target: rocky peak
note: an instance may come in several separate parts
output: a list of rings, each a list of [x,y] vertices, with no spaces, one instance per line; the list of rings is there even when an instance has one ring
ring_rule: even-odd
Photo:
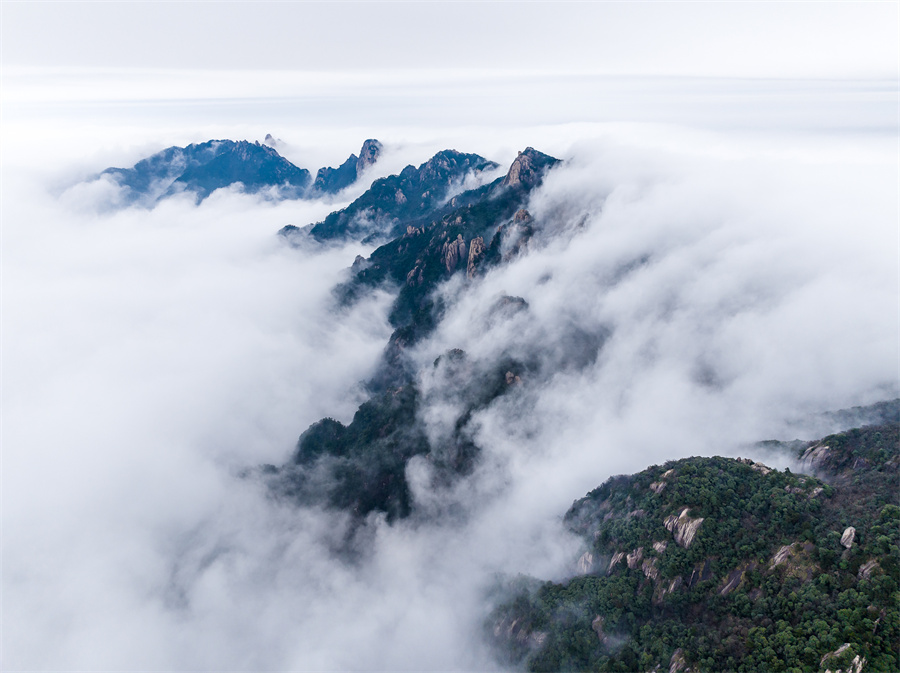
[[[512,163],[508,172],[501,184],[505,186],[530,188],[538,184],[541,180],[545,169],[555,164],[559,160],[540,152],[529,146],[525,151],[521,151]]]
[[[689,548],[700,526],[704,520],[703,518],[691,518],[688,514],[690,508],[683,508],[678,516],[672,515],[668,516],[664,521],[664,525],[666,529],[673,533],[676,544],[684,548]]]
[[[367,139],[363,144],[358,158],[356,164],[357,176],[367,168],[375,163],[381,154],[383,147],[382,143],[375,139]]]

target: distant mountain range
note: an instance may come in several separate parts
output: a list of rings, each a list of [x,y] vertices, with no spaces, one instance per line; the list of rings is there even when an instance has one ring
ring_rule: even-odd
[[[338,168],[320,168],[313,183],[309,170],[297,167],[277,152],[274,140],[267,136],[267,143],[225,140],[213,140],[184,147],[170,147],[140,161],[130,168],[107,168],[99,176],[107,176],[124,188],[126,202],[151,206],[160,200],[179,193],[188,192],[194,194],[198,201],[205,200],[214,190],[240,183],[246,193],[258,193],[268,190],[272,192],[273,198],[290,199],[309,198],[335,193],[354,183],[364,170],[376,162],[382,150],[381,143],[373,139],[365,140],[359,156],[352,155]]]

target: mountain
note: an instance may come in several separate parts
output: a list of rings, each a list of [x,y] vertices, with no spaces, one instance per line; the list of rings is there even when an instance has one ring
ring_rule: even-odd
[[[394,288],[396,297],[389,317],[394,328],[375,376],[367,383],[372,397],[360,407],[348,427],[329,417],[316,423],[300,436],[292,461],[280,467],[266,466],[263,471],[273,491],[295,502],[324,504],[363,517],[374,511],[386,513],[389,520],[409,516],[411,505],[406,469],[411,458],[423,455],[439,479],[447,483],[470,472],[479,453],[467,425],[474,412],[517,388],[531,365],[512,356],[486,363],[474,361],[459,349],[449,351],[434,362],[431,373],[452,381],[439,393],[464,401],[451,431],[441,438],[428,438],[418,411],[423,400],[417,382],[418,373],[405,355],[406,349],[431,332],[442,317],[442,305],[433,295],[439,285],[457,274],[472,283],[492,265],[504,263],[523,250],[535,229],[530,215],[522,208],[532,190],[540,185],[545,173],[559,161],[530,147],[517,157],[507,174],[488,184],[442,201],[453,180],[472,170],[484,170],[496,165],[478,156],[444,150],[418,168],[408,167],[400,175],[380,180],[356,202],[313,228],[309,233],[349,234],[343,226],[370,204],[383,203],[378,217],[394,216],[387,230],[401,233],[353,265],[350,280],[336,290],[341,303],[350,303],[376,287]],[[527,309],[527,302],[517,297],[500,297],[492,310],[493,319],[504,319]],[[585,349],[595,355],[600,345],[585,337],[583,345],[574,340],[565,357],[575,358]],[[384,197],[400,192],[411,195],[408,201]]]
[[[205,199],[212,191],[239,182],[243,184],[246,192],[255,193],[267,188],[281,187],[286,197],[297,198],[304,193],[311,179],[308,171],[296,167],[271,147],[246,141],[211,140],[200,144],[192,144],[185,147],[171,147],[140,161],[131,169],[110,168],[100,173],[111,177],[121,186],[127,188],[127,201],[149,204],[176,193],[187,191],[195,193],[199,201]]]
[[[532,671],[592,670],[605,671],[887,671],[900,670],[900,614],[897,609],[900,585],[900,422],[853,429],[798,446],[794,455],[813,476],[776,470],[748,459],[694,458],[669,462],[630,476],[614,477],[575,503],[564,518],[568,528],[583,539],[586,550],[569,579],[558,583],[519,578],[507,587],[485,626],[501,658]]]
[[[410,164],[401,173],[376,180],[366,192],[344,209],[331,214],[305,231],[316,240],[322,241],[349,237],[361,239],[368,237],[395,238],[406,229],[405,225],[412,222],[427,221],[448,197],[453,187],[461,187],[464,179],[469,173],[478,173],[496,168],[497,164],[475,154],[465,154],[452,150],[443,150],[417,168]],[[300,234],[301,229],[289,225],[280,231],[288,237]],[[372,160],[368,156],[364,163]]]
[[[382,144],[374,139],[369,139],[364,142],[358,158],[354,153],[338,168],[324,167],[319,169],[313,184],[313,191],[320,193],[335,193],[354,183],[366,168],[374,164],[380,155],[383,148]]]
[[[382,146],[377,140],[367,140],[364,144],[359,159],[354,155],[338,169],[324,168],[317,172],[317,185],[313,185],[309,171],[296,166],[279,154],[275,147],[281,143],[268,134],[265,143],[227,140],[213,140],[184,147],[170,147],[136,163],[132,168],[108,168],[99,175],[111,178],[125,190],[125,202],[151,206],[161,199],[183,192],[192,192],[200,202],[217,189],[240,183],[246,193],[256,193],[277,188],[277,198],[314,198],[324,193],[335,192],[355,182],[364,169],[374,163],[380,154]]]

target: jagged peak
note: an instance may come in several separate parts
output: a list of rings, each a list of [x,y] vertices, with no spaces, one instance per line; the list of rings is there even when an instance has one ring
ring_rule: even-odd
[[[362,146],[356,164],[358,174],[376,162],[380,156],[383,149],[382,143],[376,139],[366,139]]]
[[[539,183],[546,169],[560,161],[551,156],[538,151],[531,147],[527,147],[524,151],[520,151],[512,163],[508,172],[501,184],[505,186],[517,187],[519,186],[532,187]]]

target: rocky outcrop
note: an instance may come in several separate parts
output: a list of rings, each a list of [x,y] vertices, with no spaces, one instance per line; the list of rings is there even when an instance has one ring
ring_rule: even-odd
[[[505,379],[506,385],[512,385],[521,383],[521,378],[512,371],[507,371],[505,375]]]
[[[739,587],[743,581],[747,572],[755,569],[758,565],[754,562],[751,562],[730,572],[724,581],[722,586],[719,591],[719,595],[723,596],[727,595]]]
[[[662,554],[666,549],[669,544],[665,541],[653,542],[653,548],[658,554]]]
[[[840,544],[847,549],[850,549],[853,545],[855,539],[856,533],[856,529],[851,526],[845,529],[841,537]]]
[[[614,568],[625,556],[625,552],[616,552],[612,557],[610,561],[609,565],[607,569],[607,575],[611,574],[611,573]]]
[[[643,557],[643,547],[639,547],[626,555],[626,559],[628,568],[632,570],[638,568],[639,565]]]
[[[465,259],[466,251],[466,244],[461,234],[458,234],[455,240],[445,242],[442,248],[442,261],[448,273],[452,273],[457,267],[461,259]]]
[[[557,163],[556,159],[528,147],[518,155],[511,165],[509,170],[501,184],[505,186],[531,188],[540,182],[545,169]]]
[[[576,565],[577,572],[583,575],[588,574],[593,571],[594,565],[594,557],[592,553],[588,551],[583,554],[579,559]]]
[[[375,163],[380,154],[382,147],[380,142],[370,138],[364,142],[359,157],[352,153],[346,161],[337,168],[327,167],[320,168],[317,172],[313,187],[313,192],[324,193],[335,193],[354,183],[365,169]]]
[[[658,495],[663,491],[667,484],[663,481],[658,481],[660,482],[655,482],[651,483],[649,487],[652,491]]]
[[[670,515],[664,521],[664,525],[666,529],[673,533],[676,544],[684,548],[689,548],[695,537],[700,526],[704,520],[703,518],[692,518],[688,516],[689,508],[684,507],[679,515]]]
[[[742,463],[749,466],[753,469],[759,472],[764,475],[766,475],[772,472],[772,468],[765,465],[746,458],[738,458],[737,460]]]
[[[693,570],[687,582],[688,588],[692,588],[700,582],[709,581],[713,576],[710,558],[701,563],[698,563]]]
[[[592,630],[597,634],[598,638],[601,643],[605,642],[606,638],[606,635],[603,629],[605,622],[602,616],[596,615],[592,621],[591,626]]]
[[[683,648],[677,648],[670,659],[669,669],[669,673],[680,673],[683,671],[687,673],[688,670]]]
[[[654,558],[643,559],[641,567],[642,572],[646,578],[654,581],[659,577],[659,572],[656,566],[658,558]]]
[[[524,646],[531,647],[540,647],[544,642],[548,634],[546,632],[534,631],[529,628],[521,619],[502,619],[494,624],[493,629],[493,634],[495,638],[517,643]]]
[[[859,568],[857,575],[859,579],[868,579],[881,567],[876,559],[870,559]]]
[[[830,454],[830,447],[823,444],[817,444],[808,448],[801,456],[801,464],[800,471],[805,472],[816,471],[821,470],[825,462],[828,458]]]
[[[770,561],[770,565],[774,568],[783,563],[792,555],[793,545],[783,545],[776,553]]]
[[[866,659],[857,654],[852,651],[850,643],[843,643],[838,649],[823,656],[820,662],[820,669],[825,669],[825,673],[861,673],[866,663]],[[851,653],[855,656],[850,657]]]
[[[683,584],[683,580],[681,576],[677,576],[677,577],[668,582],[663,581],[657,583],[653,598],[654,604],[658,605],[662,603],[665,596],[679,589]]]
[[[471,279],[477,274],[477,266],[484,258],[486,250],[483,237],[479,236],[472,239],[469,248],[467,270],[467,278]]]
[[[356,169],[357,177],[366,169],[370,166],[376,163],[381,154],[383,147],[382,143],[375,139],[367,139],[363,144],[358,158],[356,164]]]

